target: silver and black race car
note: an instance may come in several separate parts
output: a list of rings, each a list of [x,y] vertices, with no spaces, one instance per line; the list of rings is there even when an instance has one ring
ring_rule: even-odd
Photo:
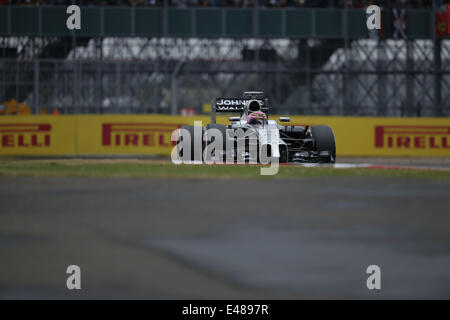
[[[262,158],[277,158],[280,163],[292,162],[313,163],[334,163],[336,158],[336,148],[334,134],[331,128],[325,125],[311,126],[291,126],[282,124],[290,121],[289,117],[279,117],[279,124],[274,120],[268,119],[269,107],[269,100],[265,97],[263,92],[244,92],[243,98],[216,98],[211,105],[211,123],[204,127],[184,126],[180,128],[183,133],[179,134],[177,142],[178,157],[183,160],[200,161],[205,161],[208,156],[215,162],[241,162],[257,163],[262,162]],[[217,112],[230,113],[239,113],[239,116],[229,118],[230,125],[216,124],[216,116]]]

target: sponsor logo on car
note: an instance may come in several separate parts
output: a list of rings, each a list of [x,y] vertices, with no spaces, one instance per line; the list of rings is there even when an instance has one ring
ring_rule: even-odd
[[[102,146],[149,146],[147,147],[157,146],[168,147],[176,143],[170,140],[172,131],[182,126],[177,124],[161,123],[104,123],[102,126]]]
[[[32,124],[26,123],[15,123],[13,124],[0,124],[0,146],[3,148],[10,148],[21,147],[32,148],[49,147],[51,143],[51,131],[52,127],[51,124],[45,123]]]
[[[233,112],[242,111],[244,106],[250,101],[252,100],[256,100],[261,104],[259,105],[264,106],[264,102],[263,100],[251,99],[245,99],[223,98],[217,98],[216,101],[216,111],[221,112]]]
[[[242,106],[246,104],[248,100],[244,99],[234,99],[220,98],[216,100],[216,105],[235,106]]]
[[[375,126],[375,148],[394,148],[401,149],[399,148],[412,149],[441,149],[450,148],[450,126]]]
[[[216,111],[242,111],[243,109],[243,107],[241,106],[217,106],[216,109]]]

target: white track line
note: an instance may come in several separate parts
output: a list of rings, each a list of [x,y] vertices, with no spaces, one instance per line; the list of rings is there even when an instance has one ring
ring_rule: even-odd
[[[402,169],[405,170],[433,170],[446,171],[450,171],[450,167],[441,167],[427,166],[405,165],[395,165],[381,164],[359,163],[342,163],[332,164],[310,163],[298,163],[297,166],[310,167],[330,167],[338,169],[361,168],[375,169],[394,170]]]

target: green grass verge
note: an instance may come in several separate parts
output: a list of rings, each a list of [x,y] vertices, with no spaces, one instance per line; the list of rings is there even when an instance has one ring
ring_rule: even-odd
[[[357,168],[345,169],[336,169],[329,167],[280,166],[278,174],[271,176],[260,176],[260,166],[236,165],[178,165],[158,163],[81,163],[47,162],[28,162],[0,161],[0,176],[38,176],[81,177],[106,177],[173,178],[212,179],[285,179],[309,177],[350,176],[371,176],[417,178],[429,178],[450,180],[450,172],[430,170],[390,170]]]

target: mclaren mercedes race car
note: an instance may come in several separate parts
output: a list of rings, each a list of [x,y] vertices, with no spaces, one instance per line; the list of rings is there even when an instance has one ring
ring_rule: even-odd
[[[211,105],[211,123],[204,127],[196,126],[182,126],[177,141],[177,150],[179,159],[194,161],[205,161],[210,154],[215,162],[233,162],[260,163],[264,157],[278,158],[279,163],[293,162],[312,163],[334,163],[336,159],[336,148],[334,134],[331,128],[325,125],[311,126],[291,126],[282,124],[290,121],[289,117],[279,117],[279,124],[274,120],[268,118],[269,108],[269,101],[262,92],[244,92],[243,98],[217,98]],[[239,116],[229,117],[230,125],[216,124],[216,116],[218,112],[229,113],[239,113]]]

